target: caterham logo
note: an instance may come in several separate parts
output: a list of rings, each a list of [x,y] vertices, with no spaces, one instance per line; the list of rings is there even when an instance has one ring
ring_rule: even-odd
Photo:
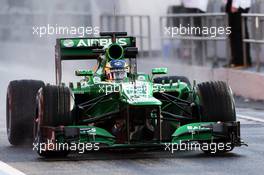
[[[63,41],[63,45],[66,47],[73,47],[74,45],[74,41],[70,39],[65,40]]]

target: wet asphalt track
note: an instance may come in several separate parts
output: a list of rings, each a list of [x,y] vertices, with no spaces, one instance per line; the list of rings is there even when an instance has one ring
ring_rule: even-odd
[[[20,75],[17,72],[7,73],[8,67],[0,67],[1,82],[0,83],[1,88],[0,97],[1,102],[0,113],[0,160],[17,169],[27,174],[94,174],[100,174],[104,175],[117,174],[132,174],[155,174],[159,175],[164,174],[188,174],[186,175],[200,174],[204,175],[211,174],[253,174],[262,174],[264,171],[264,123],[238,118],[241,122],[241,133],[244,141],[248,143],[250,147],[235,148],[232,152],[223,156],[213,157],[208,156],[199,151],[187,152],[177,152],[173,154],[164,151],[148,152],[101,152],[82,154],[71,154],[67,159],[54,159],[48,160],[41,158],[29,147],[23,147],[17,148],[9,145],[6,135],[5,128],[5,99],[4,99],[7,82],[12,79],[21,78],[26,75],[34,78],[39,75],[43,80],[48,80],[49,76],[53,76],[53,68],[44,71],[47,72],[44,76],[42,69],[30,71],[28,67],[18,67],[18,70],[24,69]],[[264,119],[264,108],[257,109],[253,109],[255,105],[249,105],[238,102],[238,106],[241,106],[237,110],[239,114],[260,118]],[[146,69],[152,65],[139,64],[139,69]],[[32,72],[32,75],[26,72]]]

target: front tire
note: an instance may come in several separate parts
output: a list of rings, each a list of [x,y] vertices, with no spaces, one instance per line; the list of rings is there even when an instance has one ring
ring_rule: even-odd
[[[69,88],[61,86],[53,86],[49,85],[40,89],[37,96],[38,112],[34,128],[35,141],[37,145],[48,142],[41,132],[41,127],[44,126],[53,127],[64,126],[69,125],[74,123],[73,116],[73,99],[72,94]],[[49,158],[56,157],[66,157],[70,151],[66,150],[50,150],[39,152],[38,149],[38,154],[43,157]]]
[[[201,107],[201,121],[206,122],[219,122],[217,121],[223,122],[236,121],[236,116],[234,100],[231,89],[226,83],[221,81],[216,81],[218,82],[206,82],[199,84],[198,85],[197,92],[198,90],[198,95]]]
[[[205,122],[227,122],[236,121],[236,116],[234,100],[231,89],[226,83],[221,81],[216,81],[218,82],[206,82],[199,84],[198,83],[197,91],[199,99],[199,101],[201,109],[200,113],[201,115],[200,121]],[[218,147],[214,150],[208,150],[202,149],[203,152],[207,154],[221,154],[232,151],[234,147],[230,142],[229,140],[216,140],[211,143],[212,142],[205,142],[200,144],[208,144],[211,149],[211,145],[214,145],[225,144],[224,148],[220,150]],[[227,146],[225,145],[227,144],[231,144],[231,145]]]

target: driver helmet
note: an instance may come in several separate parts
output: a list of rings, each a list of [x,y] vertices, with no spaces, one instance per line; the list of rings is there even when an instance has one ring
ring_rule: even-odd
[[[106,65],[105,72],[106,72],[106,76],[108,80],[124,80],[127,76],[128,69],[128,65],[127,65],[125,60],[113,60],[109,61]]]

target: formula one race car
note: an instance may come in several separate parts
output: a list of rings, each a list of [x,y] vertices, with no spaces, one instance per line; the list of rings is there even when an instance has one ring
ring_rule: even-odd
[[[41,81],[31,80],[17,80],[10,82],[7,92],[6,114],[8,140],[13,145],[19,145],[30,139],[39,154],[44,157],[59,156],[66,156],[74,148],[73,144],[89,144],[89,150],[123,148],[127,149],[144,148],[162,148],[166,145],[195,142],[199,144],[218,144],[223,143],[222,149],[217,148],[215,153],[222,153],[230,151],[235,147],[243,144],[240,138],[240,124],[236,119],[234,101],[230,87],[224,82],[218,81],[201,83],[196,85],[195,80],[192,86],[186,77],[180,76],[156,76],[167,73],[167,68],[152,68],[152,75],[137,72],[136,56],[138,52],[136,45],[136,38],[128,36],[126,32],[101,32],[100,37],[82,38],[63,38],[57,39],[55,48],[56,70],[56,85],[45,84]],[[79,59],[96,59],[98,64],[95,70],[76,70],[75,75],[83,77],[78,83],[69,83],[68,88],[62,81],[62,60],[77,60]],[[211,153],[211,147],[202,151]]]

